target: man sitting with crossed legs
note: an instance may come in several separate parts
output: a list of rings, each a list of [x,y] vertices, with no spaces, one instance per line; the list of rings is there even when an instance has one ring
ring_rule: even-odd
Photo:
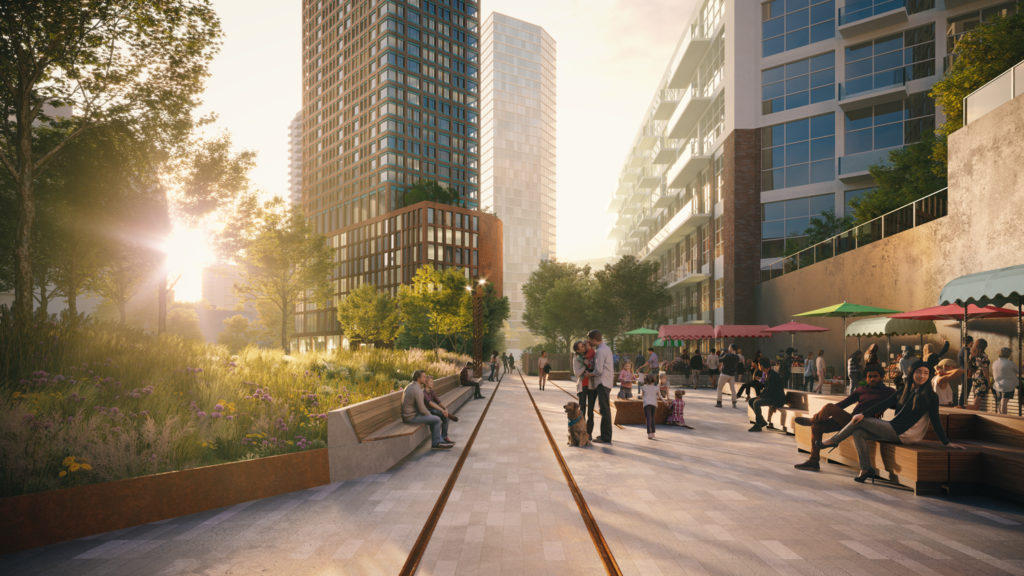
[[[811,418],[799,417],[794,420],[797,425],[811,426],[812,446],[810,458],[804,462],[793,466],[798,470],[819,471],[820,443],[824,432],[835,432],[843,428],[852,418],[854,414],[863,414],[867,417],[880,418],[883,412],[894,405],[896,400],[895,391],[883,384],[884,369],[878,364],[870,364],[865,367],[865,385],[857,388],[848,396],[839,402],[827,404]],[[856,403],[852,413],[846,411],[845,408]]]

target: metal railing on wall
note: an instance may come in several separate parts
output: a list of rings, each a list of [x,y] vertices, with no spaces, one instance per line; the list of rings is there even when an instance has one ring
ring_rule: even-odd
[[[1024,93],[1024,60],[1015,65],[964,98],[963,105],[963,112],[964,126],[991,111],[1002,104],[1011,100]]]
[[[775,261],[767,268],[761,269],[761,281],[767,281],[785,274],[850,251],[948,215],[947,187],[931,194],[799,251]]]

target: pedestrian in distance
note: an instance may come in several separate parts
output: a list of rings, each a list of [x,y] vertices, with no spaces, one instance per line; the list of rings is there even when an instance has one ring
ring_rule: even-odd
[[[546,351],[542,350],[538,362],[538,384],[540,392],[544,390],[547,377],[550,370],[549,360]]]

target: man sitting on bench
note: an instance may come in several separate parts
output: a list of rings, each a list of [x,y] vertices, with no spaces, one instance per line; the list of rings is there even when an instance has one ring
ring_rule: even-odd
[[[810,457],[807,461],[794,465],[797,470],[820,471],[820,442],[824,433],[840,431],[851,420],[853,415],[860,414],[873,418],[880,418],[884,411],[894,405],[896,398],[895,391],[883,384],[883,368],[877,364],[868,364],[865,368],[866,384],[857,388],[848,396],[839,402],[827,404],[812,417],[799,417],[794,420],[796,424],[811,427],[812,445]],[[845,408],[856,403],[852,413],[846,411]]]
[[[763,373],[763,392],[750,403],[755,413],[755,424],[747,431],[758,432],[769,424],[762,414],[762,409],[766,406],[772,408],[782,408],[786,400],[784,383],[780,375],[771,368],[771,360],[767,357],[760,357],[759,364]],[[771,410],[768,417],[771,418]]]
[[[431,431],[431,444],[433,449],[450,449],[455,445],[449,442],[445,442],[442,436],[441,423],[441,418],[430,413],[424,402],[424,386],[428,376],[424,370],[415,370],[412,381],[404,390],[402,394],[401,411],[402,420],[409,424],[425,424],[429,426]]]
[[[460,374],[460,384],[463,386],[474,386],[474,399],[484,398],[480,391],[480,380],[472,379],[473,371],[473,362],[467,362],[465,367]]]

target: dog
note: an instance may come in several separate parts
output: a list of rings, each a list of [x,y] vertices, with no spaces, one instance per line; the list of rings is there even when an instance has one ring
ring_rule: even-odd
[[[578,402],[569,402],[563,407],[568,419],[568,446],[575,446],[584,447],[591,444],[591,438],[586,429],[586,424],[579,406]]]

